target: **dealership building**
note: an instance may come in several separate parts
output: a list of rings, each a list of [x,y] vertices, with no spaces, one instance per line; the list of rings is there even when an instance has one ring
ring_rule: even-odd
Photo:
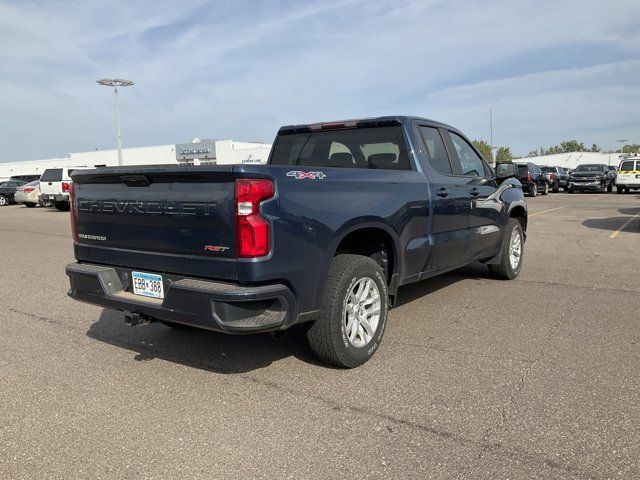
[[[196,165],[221,165],[245,163],[266,163],[271,149],[271,144],[256,142],[240,142],[229,140],[201,140],[197,138],[191,142],[182,144],[153,146],[133,148],[122,148],[123,165],[146,165],[169,164]],[[24,175],[41,175],[43,171],[49,168],[72,167],[88,167],[117,166],[119,162],[116,149],[71,153],[64,157],[29,161],[0,163],[0,180],[5,180],[13,176]]]

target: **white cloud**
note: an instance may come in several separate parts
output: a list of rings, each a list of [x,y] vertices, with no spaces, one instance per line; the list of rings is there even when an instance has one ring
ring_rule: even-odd
[[[638,88],[625,78],[638,78],[640,4],[635,1],[618,1],[614,6],[594,1],[571,2],[531,1],[412,1],[381,3],[369,1],[281,2],[182,2],[178,8],[173,1],[100,2],[76,1],[56,3],[0,3],[0,146],[5,160],[52,156],[96,147],[109,149],[113,143],[113,94],[93,82],[105,76],[131,77],[137,84],[121,93],[124,145],[166,144],[197,136],[271,141],[279,124],[379,114],[417,114],[453,123],[473,137],[488,137],[488,106],[493,104],[495,140],[522,152],[571,137],[608,145],[618,135],[637,136]]]

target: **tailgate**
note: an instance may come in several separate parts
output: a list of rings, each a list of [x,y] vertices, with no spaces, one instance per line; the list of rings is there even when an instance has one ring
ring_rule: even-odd
[[[157,166],[153,167],[124,167],[77,171],[72,174],[75,187],[78,221],[78,242],[75,249],[78,260],[162,272],[230,279],[237,278],[234,203],[234,182],[232,166],[206,167]]]

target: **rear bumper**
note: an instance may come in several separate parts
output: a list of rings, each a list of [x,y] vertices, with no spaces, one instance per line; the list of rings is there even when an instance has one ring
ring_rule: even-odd
[[[40,197],[44,202],[58,203],[63,202],[69,202],[69,195],[67,194],[41,194]]]
[[[233,284],[184,278],[173,280],[165,278],[165,298],[161,300],[134,295],[123,284],[131,285],[124,270],[100,265],[73,263],[67,266],[65,271],[70,279],[70,289],[68,295],[77,300],[138,315],[149,320],[163,320],[221,332],[234,333],[252,333],[278,330],[288,328],[295,321],[295,296],[285,285],[280,284],[252,287],[243,287]]]

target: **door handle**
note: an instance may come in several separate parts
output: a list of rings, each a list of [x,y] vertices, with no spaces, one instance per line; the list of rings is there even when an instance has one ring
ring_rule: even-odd
[[[474,187],[474,188],[471,189],[469,193],[470,193],[471,196],[478,196],[480,192],[479,191],[478,189]]]
[[[441,187],[441,188],[437,190],[436,195],[443,197],[445,197],[449,195],[449,191],[444,187]]]

